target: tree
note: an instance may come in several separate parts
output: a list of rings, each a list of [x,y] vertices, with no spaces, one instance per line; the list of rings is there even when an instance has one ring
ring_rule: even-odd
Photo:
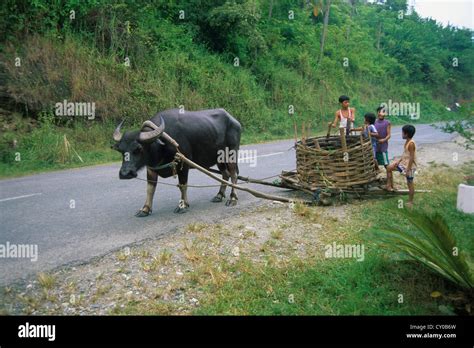
[[[352,21],[355,11],[356,5],[358,0],[349,0],[349,3],[351,7],[350,12],[350,19],[347,30],[346,35],[346,40],[349,40],[350,33]]]
[[[328,25],[329,23],[329,17],[331,2],[331,0],[326,0],[325,4],[324,15],[323,29],[321,37],[320,52],[318,63],[320,63],[322,59],[324,52],[324,47],[326,39]]]
[[[386,3],[386,4],[391,10],[396,11],[401,11],[406,12],[407,8],[407,0],[387,0]]]
[[[273,8],[274,3],[273,0],[270,0],[269,9],[268,17],[269,19],[272,18],[272,14]]]

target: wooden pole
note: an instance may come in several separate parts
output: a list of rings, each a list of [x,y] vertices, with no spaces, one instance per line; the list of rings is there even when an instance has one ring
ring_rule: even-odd
[[[207,175],[213,179],[221,183],[239,190],[245,191],[249,193],[258,198],[260,198],[282,202],[287,203],[297,202],[305,204],[311,204],[314,202],[303,200],[295,199],[291,199],[284,197],[276,196],[264,193],[248,188],[237,185],[224,180],[218,177],[199,165],[185,157],[181,152],[177,152],[176,157],[187,164],[191,167],[195,168],[201,172]]]
[[[305,145],[306,145],[305,127],[305,123],[303,120],[302,125],[302,144]]]
[[[375,189],[371,189],[366,193],[370,195],[372,195],[370,194],[377,195],[387,196],[394,195],[408,195],[410,190],[406,189],[401,189],[393,191],[388,191],[384,189],[378,188],[373,188]],[[415,193],[430,193],[433,191],[429,190],[415,190]]]
[[[340,134],[340,136],[342,148],[344,152],[347,152],[346,135],[345,136],[346,129],[344,128],[339,128]]]
[[[170,136],[167,133],[163,132],[161,136],[171,143],[172,145],[176,147],[177,152],[175,156],[177,158],[188,164],[190,166],[197,169],[207,175],[223,184],[227,185],[236,189],[242,190],[248,192],[256,197],[265,199],[278,201],[288,203],[294,202],[298,202],[304,204],[313,204],[313,202],[304,200],[294,199],[290,199],[283,197],[276,196],[267,194],[248,188],[242,187],[224,180],[211,173],[211,172],[200,166],[194,162],[186,158],[179,150],[179,144]],[[278,186],[272,184],[257,180],[253,180],[253,182],[266,185],[273,186]],[[252,182],[251,179],[247,178],[247,182]],[[245,178],[237,177],[239,178],[245,180]]]
[[[339,128],[340,133],[341,145],[341,146],[343,150],[343,158],[345,165],[345,170],[347,176],[349,174],[348,165],[349,158],[346,159],[346,156],[348,156],[346,140],[346,128]]]
[[[327,133],[326,138],[329,138],[330,136],[332,124],[332,123],[331,121],[328,125],[328,129]]]
[[[313,141],[315,145],[316,148],[320,150],[321,148],[319,143],[316,137],[315,139],[314,137]]]
[[[296,139],[298,139],[297,132],[296,118],[294,114],[293,115],[294,131],[295,140],[295,144],[296,144],[298,140]]]
[[[239,175],[238,174],[237,179],[245,182],[258,184],[275,187],[281,188],[282,186],[280,185],[265,181],[256,179],[248,178],[250,177],[244,177]],[[212,168],[208,168],[209,172],[217,174],[221,174],[222,173],[218,170]]]

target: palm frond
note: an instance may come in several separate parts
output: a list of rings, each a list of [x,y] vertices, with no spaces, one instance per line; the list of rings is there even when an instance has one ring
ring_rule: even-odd
[[[379,244],[392,250],[403,254],[409,258],[418,261],[436,273],[461,287],[468,289],[474,289],[474,281],[471,269],[453,234],[450,230],[444,219],[438,213],[432,216],[424,212],[408,211],[403,211],[401,214],[414,228],[403,230],[399,228],[384,228],[372,229],[378,239]],[[457,247],[458,253],[454,253]]]

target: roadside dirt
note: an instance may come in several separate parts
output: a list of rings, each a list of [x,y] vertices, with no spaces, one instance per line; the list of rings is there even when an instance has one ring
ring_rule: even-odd
[[[11,314],[54,314],[75,315],[127,313],[129,303],[154,302],[158,306],[153,310],[165,314],[187,314],[199,305],[203,287],[210,284],[219,285],[234,276],[228,266],[244,258],[252,264],[278,264],[283,265],[291,259],[323,256],[323,242],[353,207],[325,207],[323,212],[316,212],[304,206],[264,201],[259,208],[251,212],[244,212],[240,216],[224,220],[219,224],[194,223],[170,236],[128,247],[92,261],[87,264],[63,269],[46,274],[41,274],[22,289],[6,288],[4,311]]]
[[[424,143],[423,147],[418,150],[417,157],[420,165],[425,166],[433,164],[438,165],[456,166],[461,165],[467,162],[474,160],[474,151],[465,149],[465,139],[459,136],[451,142],[446,142],[428,145]]]

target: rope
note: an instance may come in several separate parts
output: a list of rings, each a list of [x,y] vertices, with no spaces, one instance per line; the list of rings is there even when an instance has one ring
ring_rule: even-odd
[[[169,186],[174,186],[179,187],[183,185],[177,184],[172,184],[168,183],[160,182],[157,180],[149,180],[137,177],[136,180],[144,181]],[[186,185],[187,187],[198,188],[204,188],[219,187],[222,185],[220,184],[216,184],[212,185]],[[281,174],[277,174],[272,176],[271,176],[260,179],[253,179],[255,180],[259,180],[261,181],[269,179],[275,177],[277,177]],[[242,182],[237,182],[237,184],[248,184],[251,182],[245,181],[240,181]]]
[[[176,165],[176,161],[174,159],[173,161],[163,165],[161,165],[157,167],[147,167],[150,169],[156,171],[163,169],[170,168],[170,167],[174,167]]]
[[[280,176],[280,174],[275,174],[277,175],[274,175],[266,177],[259,179],[255,179],[247,177],[248,180],[256,180],[261,181],[269,179]],[[244,181],[240,183],[244,184],[248,184],[250,182],[246,181]]]
[[[141,178],[134,178],[137,180],[155,183],[168,186],[173,186],[177,187],[184,186],[196,188],[217,187],[219,187],[222,185],[187,185],[173,184],[161,182],[153,180],[149,180]]]

